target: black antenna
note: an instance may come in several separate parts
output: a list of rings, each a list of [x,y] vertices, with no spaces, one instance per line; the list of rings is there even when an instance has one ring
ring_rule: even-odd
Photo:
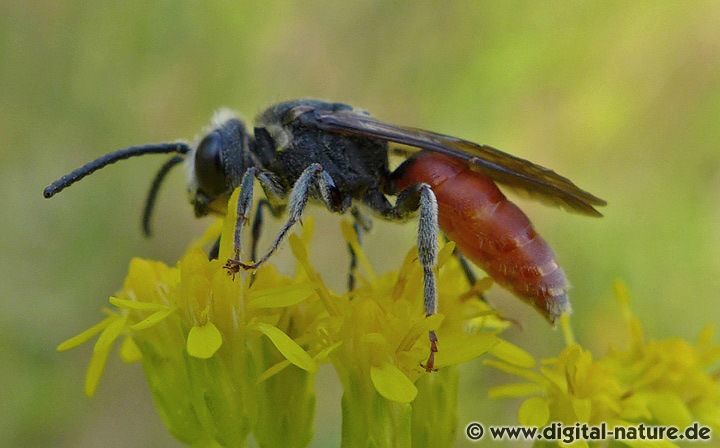
[[[138,146],[128,148],[112,152],[101,157],[81,167],[62,177],[54,182],[44,190],[44,197],[48,199],[74,183],[102,168],[117,161],[140,155],[151,154],[180,153],[184,155],[190,151],[190,147],[186,143],[178,142],[173,143],[167,143]]]
[[[150,225],[150,221],[151,217],[160,187],[166,176],[174,166],[178,165],[184,161],[184,156],[176,155],[165,162],[157,173],[152,183],[147,197],[142,220],[142,226],[143,232],[146,237],[150,237],[152,233]]]

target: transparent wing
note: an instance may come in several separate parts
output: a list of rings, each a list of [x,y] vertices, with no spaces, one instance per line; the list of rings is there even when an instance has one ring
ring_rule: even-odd
[[[380,139],[420,149],[434,151],[465,160],[471,169],[482,173],[503,184],[526,192],[532,197],[567,210],[593,216],[603,216],[593,207],[605,205],[605,201],[581,189],[568,179],[551,170],[485,145],[481,145],[454,137],[420,129],[389,124],[352,110],[327,111],[310,106],[300,106],[288,112],[289,121],[296,120],[306,126],[313,126],[329,132]]]

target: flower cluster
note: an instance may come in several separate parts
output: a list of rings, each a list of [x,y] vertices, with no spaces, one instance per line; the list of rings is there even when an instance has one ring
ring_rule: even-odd
[[[672,426],[684,428],[697,421],[720,432],[720,385],[718,381],[718,371],[712,372],[712,368],[720,358],[720,344],[713,343],[714,333],[712,327],[706,327],[694,345],[678,338],[659,340],[646,338],[642,326],[630,309],[628,295],[624,285],[617,283],[615,290],[630,336],[629,349],[612,349],[606,357],[594,361],[591,353],[572,341],[557,358],[544,360],[539,372],[504,362],[486,360],[486,364],[521,378],[526,381],[496,387],[488,393],[494,398],[529,396],[518,409],[518,420],[522,425],[541,427],[553,421],[571,425],[577,422],[594,425],[604,422],[611,426],[641,423]],[[586,442],[580,441],[575,446],[586,446]],[[667,441],[661,446],[676,446]],[[638,441],[634,446],[647,446]]]
[[[132,259],[124,286],[114,297],[103,321],[58,347],[69,350],[99,334],[87,373],[85,392],[93,395],[114,342],[121,338],[120,354],[125,361],[141,361],[156,404],[169,431],[178,439],[193,446],[244,446],[251,432],[261,446],[306,446],[311,442],[315,400],[313,378],[321,363],[332,363],[342,385],[343,446],[451,446],[455,432],[458,378],[455,366],[489,351],[499,358],[531,368],[535,360],[497,335],[508,324],[480,298],[487,280],[470,287],[457,260],[452,257],[453,244],[446,244],[440,252],[438,274],[439,314],[425,319],[422,295],[422,273],[415,250],[409,253],[398,271],[377,276],[364,254],[349,223],[343,223],[343,233],[359,258],[358,288],[341,295],[329,289],[308,259],[307,247],[312,234],[312,221],[306,219],[302,236],[291,235],[289,242],[299,265],[294,276],[283,276],[269,263],[247,277],[231,278],[221,263],[231,255],[237,190],[230,200],[228,218],[212,226],[174,268],[159,262]],[[436,362],[439,372],[427,373],[420,364],[429,356],[428,331],[436,331],[440,341]],[[210,261],[200,247],[221,235],[219,259]]]

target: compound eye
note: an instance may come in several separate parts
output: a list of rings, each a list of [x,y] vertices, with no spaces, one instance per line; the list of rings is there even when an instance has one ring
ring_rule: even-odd
[[[221,160],[222,142],[220,135],[212,131],[200,143],[197,148],[195,156],[195,174],[197,181],[199,190],[211,198],[215,198],[223,193],[227,190],[227,184],[225,171]]]

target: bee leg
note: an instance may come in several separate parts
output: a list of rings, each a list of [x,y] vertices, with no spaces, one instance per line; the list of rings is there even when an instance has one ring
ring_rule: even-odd
[[[350,254],[350,263],[348,275],[348,281],[347,285],[349,293],[355,289],[356,282],[357,256],[351,245],[348,242],[347,247]],[[363,232],[359,224],[356,221],[353,225],[353,228],[357,236],[358,242],[362,246]]]
[[[453,251],[453,255],[458,261],[463,272],[471,288],[477,283],[478,279],[477,275],[472,268],[470,263],[467,259],[456,246]],[[487,303],[487,300],[484,294],[478,291],[473,292],[474,288],[471,291],[472,294],[477,297],[482,301]],[[446,241],[451,241],[445,236],[444,236]]]
[[[274,207],[268,200],[263,198],[258,201],[258,205],[256,210],[251,229],[251,260],[257,259],[257,246],[261,236],[264,223],[264,209],[269,210],[272,215],[276,218],[280,217],[283,211],[282,207]]]
[[[453,255],[459,263],[462,270],[470,286],[474,286],[478,279],[477,275],[472,268],[470,263],[460,250],[456,246],[453,251]],[[443,237],[446,243],[452,241],[446,236],[448,235],[443,234]],[[485,300],[484,296],[480,297]]]
[[[290,194],[288,203],[289,217],[276,237],[267,253],[252,264],[239,263],[239,266],[245,269],[256,269],[265,262],[277,249],[282,241],[289,231],[301,218],[311,193],[310,188],[316,185],[323,202],[331,212],[344,213],[350,205],[351,197],[344,195],[337,187],[332,178],[320,164],[314,163],[304,170],[296,181]]]
[[[413,185],[400,192],[397,198],[395,206],[390,205],[386,198],[378,192],[371,193],[364,198],[367,204],[384,216],[397,221],[407,221],[419,210],[419,219],[417,245],[418,249],[418,258],[423,269],[424,277],[424,309],[427,318],[437,312],[437,295],[434,270],[437,263],[439,225],[438,224],[438,210],[437,201],[434,193],[429,185],[422,183]],[[434,371],[435,354],[438,350],[437,345],[438,340],[435,331],[430,331],[429,336],[431,352],[424,367],[428,371]]]
[[[358,239],[358,243],[362,246],[364,233],[370,231],[372,227],[372,220],[368,217],[362,214],[357,207],[354,207],[350,210],[354,220],[353,227]],[[356,281],[357,259],[357,255],[349,243],[347,246],[350,254],[350,267],[348,275],[348,291],[352,291],[355,289]]]
[[[468,280],[470,286],[471,286],[475,296],[484,302],[488,302],[485,294],[474,288],[478,280],[477,274],[473,270],[469,262],[460,251],[456,248],[453,253],[453,254],[458,260],[467,280]]]
[[[461,267],[466,278],[471,286],[475,284],[478,280],[477,276],[470,266],[470,264],[460,250],[456,247],[453,251],[453,255],[458,261]]]
[[[266,195],[274,200],[282,197],[282,189],[271,176],[255,167],[250,167],[243,175],[240,185],[241,190],[238,199],[235,228],[233,242],[233,257],[227,261],[224,267],[233,278],[239,271],[242,264],[240,260],[242,249],[242,234],[243,228],[248,222],[253,202],[254,179],[257,178],[261,185]]]
[[[220,237],[218,237],[208,253],[208,259],[211,260],[217,259],[219,255],[220,241]]]
[[[258,200],[258,205],[256,210],[251,229],[251,260],[255,260],[257,257],[257,244],[261,236],[264,220],[263,211],[264,207],[269,206],[269,202],[264,199]]]

